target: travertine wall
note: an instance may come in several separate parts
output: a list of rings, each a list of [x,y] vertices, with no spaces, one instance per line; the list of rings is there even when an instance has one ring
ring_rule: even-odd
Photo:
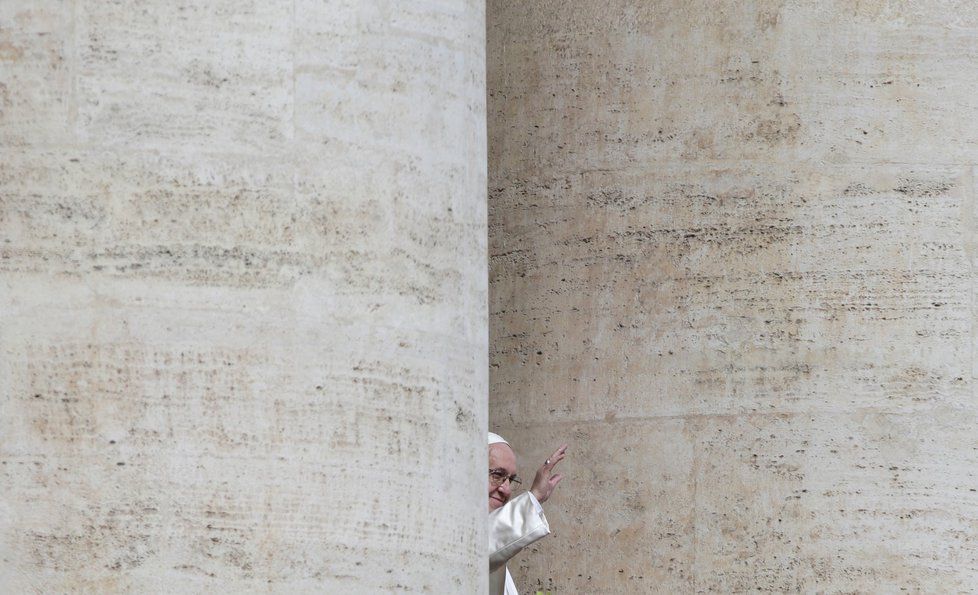
[[[476,592],[485,587],[485,477],[469,472],[485,465],[486,317],[484,9],[481,1],[398,3],[376,1],[254,0],[175,1],[2,0],[0,18],[0,592],[29,592]]]
[[[975,167],[978,150],[978,4],[958,1],[703,1],[527,2],[495,0],[488,3],[490,294],[490,426],[515,442],[526,476],[564,438],[571,443],[565,481],[547,508],[554,534],[510,566],[524,590],[553,587],[558,592],[825,591],[954,592],[978,585],[978,420],[975,399]]]

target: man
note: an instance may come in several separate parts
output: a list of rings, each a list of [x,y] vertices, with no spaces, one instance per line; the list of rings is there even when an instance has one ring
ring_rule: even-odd
[[[565,456],[567,445],[562,445],[537,471],[531,489],[511,499],[513,490],[521,484],[516,474],[516,456],[507,441],[493,433],[488,434],[489,453],[489,547],[490,595],[518,595],[518,591],[505,563],[527,546],[547,535],[550,531],[541,504],[547,501],[563,477],[559,474],[553,475],[553,469]]]

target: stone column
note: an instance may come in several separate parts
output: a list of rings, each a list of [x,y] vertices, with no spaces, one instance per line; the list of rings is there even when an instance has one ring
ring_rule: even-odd
[[[485,167],[484,8],[480,0],[408,4],[379,1],[263,0],[168,1],[6,0],[0,4],[0,513],[0,582],[8,592],[366,592],[389,591],[476,592],[485,587],[485,478],[471,470],[484,467],[487,387]]]
[[[571,442],[565,482],[547,509],[555,535],[511,565],[520,585],[559,592],[826,592],[965,591],[978,584],[978,451],[975,446],[975,165],[978,161],[978,9],[969,2],[795,2],[617,1],[603,4],[497,0],[488,4],[490,292],[490,426],[514,442],[527,476],[561,439]]]

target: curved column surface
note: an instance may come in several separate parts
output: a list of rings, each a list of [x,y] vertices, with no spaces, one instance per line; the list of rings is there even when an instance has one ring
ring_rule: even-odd
[[[477,591],[484,588],[485,479],[470,472],[484,465],[487,386],[485,184],[484,6],[478,0],[432,3],[219,0],[205,3],[163,1],[11,0],[0,3],[0,537],[0,583],[11,592],[206,592],[278,592]]]
[[[978,145],[977,8],[963,2],[789,2],[617,1],[605,6],[500,0],[488,3],[490,298],[490,427],[515,443],[526,475],[564,438],[571,443],[565,481],[547,507],[554,535],[511,565],[518,584],[559,592],[958,591],[978,585],[978,544],[974,385],[975,175]]]

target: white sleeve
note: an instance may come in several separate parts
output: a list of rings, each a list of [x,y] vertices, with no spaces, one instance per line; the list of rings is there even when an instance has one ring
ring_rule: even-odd
[[[490,573],[502,566],[525,547],[549,534],[549,526],[540,504],[531,493],[527,491],[511,500],[503,506],[489,514],[489,533]]]

